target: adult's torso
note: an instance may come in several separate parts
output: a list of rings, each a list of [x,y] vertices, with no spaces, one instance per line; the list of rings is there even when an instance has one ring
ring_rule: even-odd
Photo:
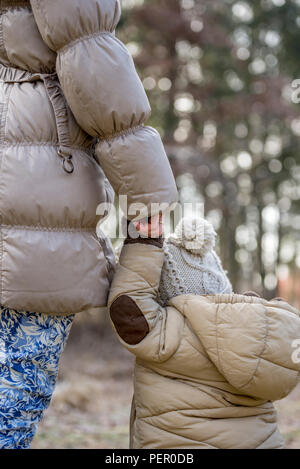
[[[98,204],[107,200],[103,172],[93,156],[93,139],[78,126],[65,100],[55,73],[56,54],[43,42],[31,11],[29,1],[1,1],[0,34],[0,234],[0,304],[14,309],[56,313],[73,313],[95,306],[105,306],[113,261],[111,247],[107,240],[100,243],[96,235],[96,209]]]

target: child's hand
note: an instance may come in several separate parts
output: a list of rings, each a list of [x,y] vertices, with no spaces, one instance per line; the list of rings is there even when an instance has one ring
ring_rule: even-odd
[[[132,221],[136,229],[140,234],[140,235],[144,237],[157,238],[162,236],[163,232],[162,220],[162,216],[161,214],[157,214],[150,218],[145,218],[141,220],[136,221]]]

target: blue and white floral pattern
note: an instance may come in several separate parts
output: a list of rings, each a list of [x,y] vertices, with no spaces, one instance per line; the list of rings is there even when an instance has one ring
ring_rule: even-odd
[[[57,377],[59,359],[64,347],[75,315],[61,316],[52,316],[40,313],[20,312],[0,307],[0,449],[25,449],[29,447],[45,409],[49,406]]]

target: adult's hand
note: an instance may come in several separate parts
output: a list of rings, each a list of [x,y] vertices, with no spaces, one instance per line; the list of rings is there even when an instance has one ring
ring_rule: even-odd
[[[163,232],[162,214],[157,214],[155,215],[149,219],[150,218],[145,218],[141,220],[136,221],[132,221],[136,229],[142,237],[158,238],[162,236]]]

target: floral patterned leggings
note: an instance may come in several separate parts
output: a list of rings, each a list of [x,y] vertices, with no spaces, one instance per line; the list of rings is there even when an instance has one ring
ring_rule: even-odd
[[[72,323],[74,315],[62,316],[52,316],[40,313],[20,312],[0,307],[0,449],[28,449],[36,431],[38,423],[41,419],[44,411],[49,405],[57,378],[59,358],[64,348]]]

